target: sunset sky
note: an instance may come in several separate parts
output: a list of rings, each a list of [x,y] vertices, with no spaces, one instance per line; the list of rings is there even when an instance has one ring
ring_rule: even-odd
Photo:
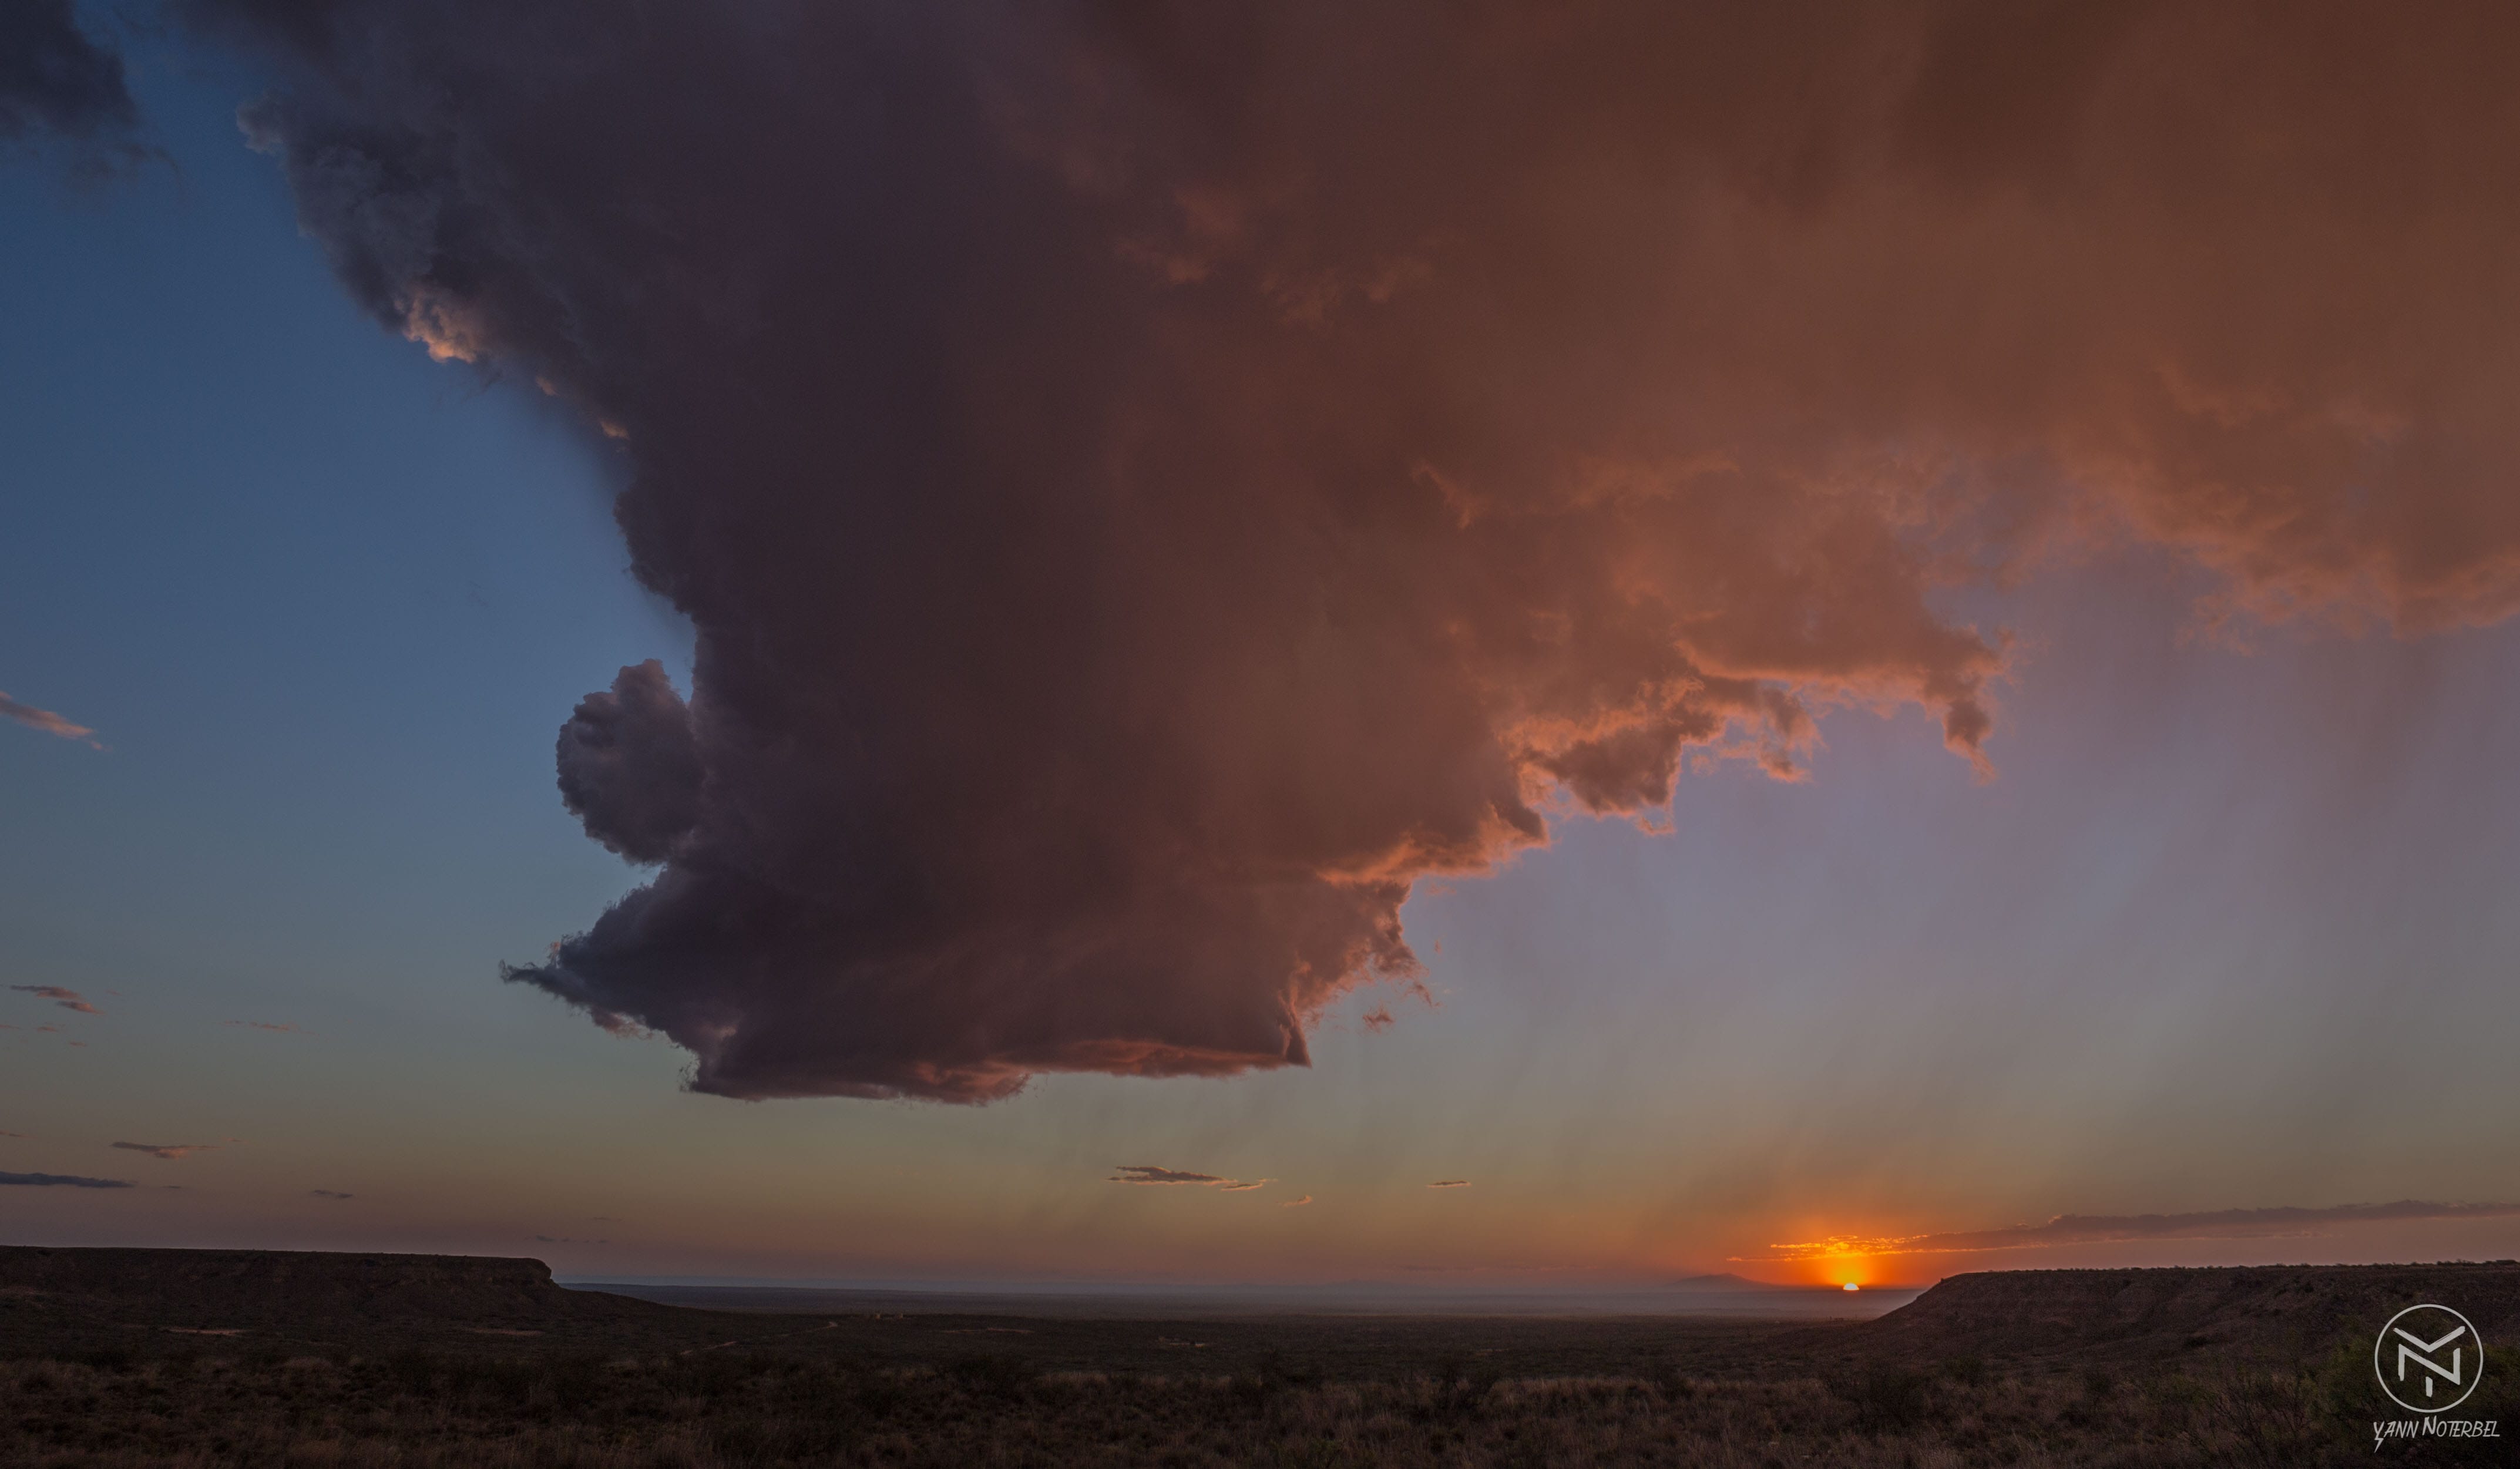
[[[214,0],[123,7],[33,2],[2,22],[0,124],[0,1242],[434,1250],[543,1257],[565,1275],[960,1281],[1618,1283],[1725,1270],[1777,1281],[1919,1282],[1981,1268],[2520,1256],[2520,93],[2507,80],[2520,22],[2498,6],[2146,6],[1185,5]]]

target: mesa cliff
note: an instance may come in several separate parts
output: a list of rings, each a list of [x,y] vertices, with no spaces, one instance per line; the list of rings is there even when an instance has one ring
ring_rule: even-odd
[[[2506,1347],[2520,1341],[2520,1262],[2483,1264],[2021,1270],[1969,1273],[1946,1278],[1915,1301],[1859,1328],[1867,1347],[1935,1358],[1965,1354],[1993,1358],[2077,1357],[2167,1360],[2206,1351],[2305,1360],[2357,1337],[2365,1340],[2399,1310],[2421,1303],[2443,1304],[2462,1313],[2488,1344]]]

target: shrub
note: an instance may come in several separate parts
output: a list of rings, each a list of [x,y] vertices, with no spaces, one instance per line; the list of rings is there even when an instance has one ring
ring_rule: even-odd
[[[1855,1407],[1859,1426],[1877,1434],[1909,1430],[1925,1420],[1930,1405],[1929,1381],[1923,1373],[1899,1365],[1876,1365],[1856,1376],[1831,1383],[1832,1390]]]

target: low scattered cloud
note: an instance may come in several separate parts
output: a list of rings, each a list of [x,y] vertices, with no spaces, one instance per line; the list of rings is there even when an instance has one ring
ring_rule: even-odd
[[[85,1014],[101,1013],[77,992],[58,985],[13,985],[8,988],[16,992],[33,995],[53,1001],[62,1007]]]
[[[1291,1208],[1309,1206],[1314,1202],[1314,1197],[1308,1193],[1296,1199],[1282,1202],[1281,1207]]]
[[[137,1186],[130,1180],[114,1180],[42,1173],[12,1173],[0,1172],[0,1186],[62,1186],[87,1188],[127,1188]]]
[[[1122,1165],[1106,1181],[1129,1184],[1165,1186],[1184,1185],[1214,1187],[1224,1191],[1249,1191],[1276,1180],[1268,1179],[1242,1180],[1209,1174],[1146,1165]]]
[[[1147,1185],[1162,1185],[1185,1184],[1210,1185],[1230,1181],[1218,1176],[1143,1165],[1117,1166],[1117,1172],[1105,1181]]]
[[[1455,1179],[1451,1180],[1438,1180],[1428,1183],[1426,1187],[1438,1189],[1469,1186],[1469,1180],[1465,1180]]]
[[[2084,1244],[2155,1240],[2293,1238],[2320,1236],[2341,1225],[2371,1223],[2508,1218],[2520,1214],[2520,1203],[2443,1203],[2404,1200],[2392,1203],[2348,1205],[2319,1208],[2281,1207],[2131,1216],[2058,1216],[2043,1223],[2015,1224],[1987,1230],[1940,1232],[1906,1236],[1833,1236],[1820,1240],[1770,1245],[1768,1254],[1732,1257],[1735,1262],[1773,1262],[1859,1256],[1977,1253]]]
[[[105,747],[94,737],[95,732],[91,729],[77,724],[55,712],[19,701],[0,691],[0,715],[32,729],[61,737],[80,741],[100,750]],[[0,97],[0,109],[5,109],[5,97]]]
[[[325,1199],[338,1201],[348,1200],[354,1197],[352,1193],[320,1188],[309,1190],[313,1196]]]
[[[219,1150],[220,1144],[153,1144],[117,1140],[111,1144],[112,1148],[141,1152],[162,1160],[182,1159],[195,1153]]]

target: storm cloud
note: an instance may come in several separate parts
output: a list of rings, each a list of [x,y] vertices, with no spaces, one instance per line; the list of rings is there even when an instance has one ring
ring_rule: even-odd
[[[241,120],[287,171],[304,226],[360,303],[435,355],[538,383],[618,460],[632,567],[698,634],[687,694],[650,662],[582,700],[560,735],[561,792],[592,837],[654,874],[582,932],[508,977],[689,1048],[703,1092],[995,1100],[1045,1070],[1203,1076],[1307,1062],[1307,1031],[1346,992],[1419,974],[1399,912],[1419,877],[1486,871],[1577,811],[1653,820],[1685,772],[1734,761],[1800,779],[1832,708],[1922,709],[1956,755],[1988,774],[2007,640],[1953,609],[2080,545],[2135,537],[2198,568],[2212,624],[2286,618],[2421,631],[2500,620],[2520,604],[2520,93],[2506,77],[2520,15],[2500,5],[1880,3],[1828,9],[1649,3],[700,3],[606,9],[543,0],[190,0],[194,22],[261,56],[276,84]]]

